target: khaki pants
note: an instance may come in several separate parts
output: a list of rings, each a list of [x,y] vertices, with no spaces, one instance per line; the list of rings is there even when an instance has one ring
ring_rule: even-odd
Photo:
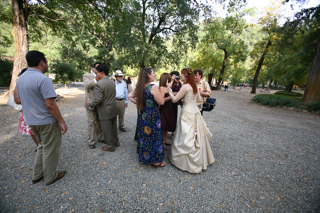
[[[88,127],[88,141],[89,145],[95,145],[97,138],[99,142],[100,141],[104,140],[104,138],[101,127],[100,118],[99,120],[97,109],[92,110],[86,109],[87,116],[88,120],[87,119]]]
[[[125,107],[125,99],[121,100],[117,100],[118,117],[118,119],[119,129],[123,129],[124,127],[124,123]]]
[[[58,174],[56,171],[59,155],[59,150],[61,143],[61,130],[60,126],[58,122],[56,122],[46,125],[30,125],[30,126],[34,133],[39,143],[38,149],[37,150],[34,171],[33,176],[33,180],[37,180],[43,177],[46,184],[49,184],[57,178]]]

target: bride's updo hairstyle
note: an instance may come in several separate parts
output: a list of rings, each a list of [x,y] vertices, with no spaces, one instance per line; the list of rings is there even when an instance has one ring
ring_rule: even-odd
[[[194,78],[194,74],[192,70],[189,68],[185,68],[181,70],[181,73],[185,75],[186,80],[185,82],[186,84],[190,84],[193,90],[193,93],[196,94],[197,94],[198,91],[196,83]]]
[[[138,79],[135,90],[136,92],[137,107],[138,111],[142,111],[143,110],[144,100],[143,98],[144,94],[143,94],[145,87],[145,85],[149,83],[150,81],[149,74],[150,76],[152,72],[152,68],[150,67],[144,67],[143,69],[142,67],[139,73]]]

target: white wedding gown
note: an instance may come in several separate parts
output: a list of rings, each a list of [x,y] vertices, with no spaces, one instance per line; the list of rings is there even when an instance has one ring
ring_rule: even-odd
[[[211,139],[212,135],[205,122],[196,104],[196,99],[197,95],[193,94],[192,90],[187,90],[183,97],[183,104],[180,115],[178,119],[173,143],[170,151],[169,152],[169,159],[172,164],[178,168],[184,171],[188,171],[190,173],[200,173],[203,169],[207,169],[208,165],[213,163],[215,160],[210,147],[209,140]],[[172,92],[169,92],[173,102],[179,101],[172,97]],[[190,88],[192,87],[188,85]]]

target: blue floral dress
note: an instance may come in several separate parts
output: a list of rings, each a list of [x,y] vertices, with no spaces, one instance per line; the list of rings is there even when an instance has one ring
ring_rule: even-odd
[[[163,132],[161,126],[161,118],[158,105],[154,99],[154,98],[150,91],[153,84],[149,84],[144,91],[144,106],[143,110],[138,115],[138,129],[137,142],[138,140],[137,152],[139,155],[139,161],[147,164],[151,164],[158,163],[162,162],[164,158],[163,143]]]

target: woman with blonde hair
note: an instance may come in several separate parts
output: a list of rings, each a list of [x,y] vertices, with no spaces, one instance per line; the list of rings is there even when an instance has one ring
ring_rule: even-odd
[[[203,169],[207,169],[207,166],[215,161],[211,149],[209,142],[212,136],[212,135],[200,113],[200,112],[196,104],[196,99],[198,94],[198,90],[194,78],[194,72],[189,68],[182,69],[180,78],[184,84],[176,95],[174,95],[171,89],[172,83],[168,82],[167,85],[167,90],[173,103],[176,103],[178,100],[183,99],[183,104],[175,133],[175,137],[169,154],[169,158],[171,163],[178,168],[184,171],[188,171],[190,173],[200,173]]]
[[[128,96],[129,100],[136,104],[138,111],[137,134],[137,140],[138,144],[137,148],[137,152],[139,156],[139,161],[146,164],[150,164],[155,167],[162,167],[167,164],[162,160],[164,159],[163,136],[163,132],[161,126],[161,119],[158,105],[164,105],[164,100],[159,91],[158,87],[152,83],[155,78],[154,71],[149,67],[144,67],[146,68],[141,68],[136,86],[136,87]]]
[[[166,81],[171,82],[171,77],[169,73],[164,73],[160,76],[159,89],[160,87],[160,92],[165,101],[165,103],[164,104],[160,106],[160,113],[162,122],[163,136],[163,142],[165,151],[167,149],[164,145],[170,145],[170,143],[168,143],[167,138],[168,131],[173,132],[175,131],[176,125],[176,121],[174,111],[173,104],[170,98],[169,94],[166,89]]]

